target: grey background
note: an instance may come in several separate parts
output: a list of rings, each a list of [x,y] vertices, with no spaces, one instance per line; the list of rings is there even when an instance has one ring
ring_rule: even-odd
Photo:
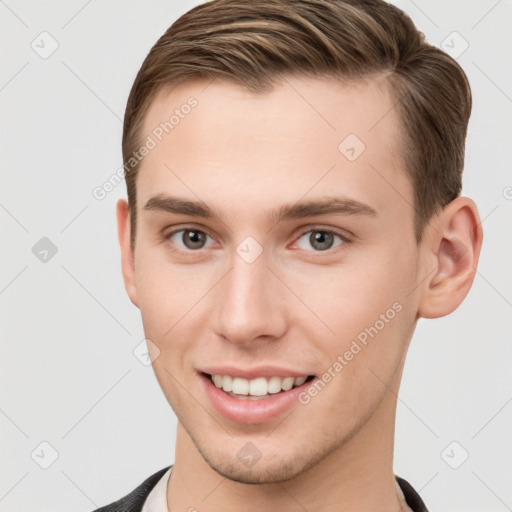
[[[173,462],[176,420],[151,370],[134,355],[144,337],[139,311],[130,302],[123,287],[115,219],[115,202],[126,195],[124,181],[102,201],[93,198],[92,189],[104,183],[122,164],[120,145],[123,114],[128,93],[140,64],[154,42],[177,17],[199,2],[191,1],[54,0],[49,2],[2,0],[0,4],[1,63],[0,74],[1,127],[0,140],[2,183],[0,191],[1,252],[0,299],[1,303],[0,408],[1,448],[0,511],[87,511],[122,497],[152,473]],[[394,469],[418,490],[431,511],[504,511],[512,508],[512,404],[511,367],[512,249],[510,244],[512,211],[511,132],[512,115],[511,44],[512,3],[506,0],[456,1],[403,0],[393,2],[406,11],[433,44],[461,52],[464,39],[470,46],[457,57],[471,80],[474,102],[467,143],[464,194],[476,200],[483,222],[485,237],[479,269],[472,291],[457,312],[441,319],[420,321],[408,355],[399,397]],[[45,236],[57,247],[57,254],[48,253],[44,263],[34,253],[45,249]],[[39,52],[51,49],[52,37],[59,47],[45,60],[30,45],[39,46]]]

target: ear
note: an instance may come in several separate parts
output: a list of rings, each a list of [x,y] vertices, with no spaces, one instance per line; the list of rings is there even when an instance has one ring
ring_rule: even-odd
[[[129,208],[128,203],[125,199],[119,199],[116,205],[117,224],[118,230],[118,236],[121,252],[121,265],[125,288],[132,303],[138,308],[135,279],[135,274],[134,249],[131,245],[130,238],[131,229]]]
[[[430,318],[437,318],[450,314],[462,303],[471,288],[476,272],[483,237],[483,233],[477,207],[471,199],[463,197],[458,197],[446,206],[433,224],[428,228],[429,234],[426,248],[429,253],[429,265],[433,259],[437,267],[425,282],[418,312],[419,317]]]

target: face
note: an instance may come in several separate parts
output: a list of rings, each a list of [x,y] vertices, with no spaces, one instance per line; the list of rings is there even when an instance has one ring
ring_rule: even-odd
[[[128,288],[131,299],[140,309],[156,376],[179,421],[179,436],[186,436],[211,468],[232,480],[254,483],[275,482],[292,478],[340,452],[362,432],[390,432],[394,412],[390,389],[397,391],[404,358],[417,317],[416,286],[424,272],[413,229],[413,190],[400,161],[397,114],[388,91],[375,80],[346,84],[329,80],[291,77],[267,93],[257,95],[225,82],[189,82],[156,97],[147,114],[143,138],[149,136],[157,142],[143,159],[137,179],[137,221],[133,286]],[[167,135],[160,126],[178,108],[176,122]]]

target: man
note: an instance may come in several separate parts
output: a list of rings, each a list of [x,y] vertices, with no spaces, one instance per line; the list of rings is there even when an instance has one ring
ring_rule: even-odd
[[[127,496],[99,511],[196,511],[427,511],[416,489],[393,472],[394,427],[397,397],[406,354],[418,319],[442,317],[457,309],[473,283],[482,240],[478,210],[471,199],[460,197],[466,131],[471,109],[471,92],[465,74],[453,59],[427,43],[404,12],[380,0],[215,0],[193,8],[174,23],[150,51],[134,82],[125,113],[123,148],[128,197],[116,205],[124,282],[130,299],[140,310],[155,375],[178,420],[175,463],[152,475]]]

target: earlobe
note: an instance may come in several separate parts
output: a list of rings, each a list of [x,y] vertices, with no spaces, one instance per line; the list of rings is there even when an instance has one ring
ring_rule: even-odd
[[[477,208],[474,202],[468,198],[459,197],[447,205],[437,219],[435,226],[432,230],[430,244],[427,249],[433,253],[438,267],[425,282],[419,308],[418,315],[425,318],[437,318],[447,315],[455,310],[463,301],[471,288],[476,272],[483,236],[482,229]]]
[[[135,271],[134,250],[131,245],[130,234],[131,229],[130,220],[130,214],[128,204],[125,199],[119,199],[116,205],[117,226],[118,230],[118,237],[121,253],[121,264],[123,277],[125,288],[132,303],[138,308],[135,278]]]

